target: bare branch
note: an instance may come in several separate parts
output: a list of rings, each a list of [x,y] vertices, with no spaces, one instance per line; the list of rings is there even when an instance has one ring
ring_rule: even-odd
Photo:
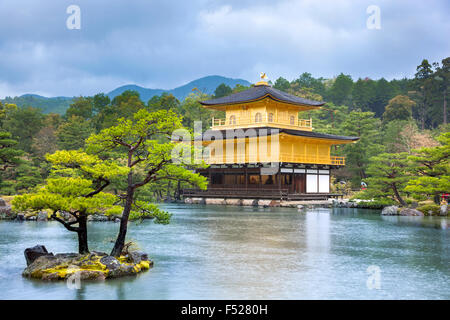
[[[72,227],[71,224],[66,222],[62,219],[56,216],[56,212],[53,212],[51,216],[51,218],[55,220],[56,221],[60,222],[67,230],[77,232],[81,229],[78,227]]]
[[[138,183],[133,184],[132,187],[134,189],[138,188],[148,183],[153,180],[152,179],[153,175],[159,171],[163,165],[169,162],[171,160],[163,160],[154,168],[148,172],[144,180]]]
[[[110,181],[106,179],[102,178],[100,178],[100,180],[105,182],[105,183],[95,190],[88,194],[83,197],[87,197],[85,198],[91,197],[103,191],[110,183]]]
[[[132,149],[133,146],[130,144],[126,143],[123,141],[117,138],[114,138],[112,141],[123,146],[125,146],[129,148],[130,149]]]

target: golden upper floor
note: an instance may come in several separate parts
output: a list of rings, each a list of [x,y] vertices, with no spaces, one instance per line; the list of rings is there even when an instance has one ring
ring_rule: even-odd
[[[325,103],[310,100],[291,95],[273,88],[263,82],[247,90],[224,97],[200,102],[207,108],[225,111],[225,118],[221,119],[213,118],[211,128],[215,130],[245,128],[270,127],[312,131],[312,119],[299,119],[298,115],[300,111],[310,110],[319,108]]]
[[[266,127],[271,127],[302,130],[312,131],[312,119],[298,119],[298,111],[297,111],[288,107],[279,106],[279,107],[272,106],[264,101],[254,103],[250,106],[240,108],[238,107],[228,107],[226,111],[226,117],[221,119],[216,118],[212,118],[211,129],[234,129],[243,128]]]

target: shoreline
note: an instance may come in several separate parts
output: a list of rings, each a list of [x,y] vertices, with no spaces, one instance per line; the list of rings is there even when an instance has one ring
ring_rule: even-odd
[[[376,201],[364,200],[335,199],[321,200],[299,200],[295,201],[258,199],[248,199],[244,198],[240,199],[210,198],[187,197],[183,200],[167,202],[161,204],[175,203],[184,204],[209,205],[238,206],[260,208],[274,208],[278,207],[291,208],[296,208],[299,212],[308,209],[333,208],[345,208],[366,209],[381,210],[381,215],[402,215],[425,216],[448,216],[448,206],[445,208],[441,205],[441,212],[434,212],[430,211],[426,212],[420,211],[413,207],[399,207],[395,205],[386,205]],[[15,221],[51,221],[47,211],[31,212],[15,212],[7,202],[2,198],[0,198],[0,220]],[[120,223],[120,216],[108,216],[101,214],[93,214],[88,216],[88,222],[111,222]],[[70,214],[64,212],[59,215],[66,221],[70,221],[71,217]]]

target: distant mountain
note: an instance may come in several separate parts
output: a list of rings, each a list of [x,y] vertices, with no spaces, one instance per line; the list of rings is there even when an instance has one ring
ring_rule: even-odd
[[[134,90],[139,92],[141,99],[146,102],[151,98],[156,95],[160,95],[165,92],[173,94],[177,99],[182,100],[191,93],[194,88],[196,88],[205,93],[209,94],[213,94],[215,90],[220,84],[224,83],[232,88],[239,84],[250,87],[251,83],[245,80],[241,79],[237,79],[229,78],[215,75],[213,76],[207,76],[190,82],[182,86],[172,89],[168,90],[158,89],[150,89],[142,87],[135,85],[125,85],[115,89],[107,94],[111,99],[127,90]]]
[[[213,76],[207,76],[190,82],[182,86],[170,90],[146,88],[136,85],[124,85],[113,90],[107,94],[111,99],[127,90],[134,90],[139,92],[141,99],[146,102],[155,95],[160,95],[165,92],[173,94],[177,99],[182,100],[191,93],[194,88],[196,88],[205,93],[209,94],[213,94],[215,90],[220,84],[224,83],[232,88],[238,84],[250,87],[251,83],[242,79],[234,79],[215,75]],[[67,109],[73,101],[74,97],[46,97],[34,94],[25,94],[18,97],[7,97],[1,101],[4,103],[12,103],[18,106],[30,106],[42,109],[44,113],[55,113],[64,114]]]
[[[146,88],[136,85],[124,85],[113,90],[107,94],[111,99],[121,94],[125,91],[130,90],[137,91],[140,95],[141,101],[142,99],[145,103],[146,102],[152,97],[156,95],[160,95],[164,92],[166,92],[165,90],[161,89],[152,89]]]

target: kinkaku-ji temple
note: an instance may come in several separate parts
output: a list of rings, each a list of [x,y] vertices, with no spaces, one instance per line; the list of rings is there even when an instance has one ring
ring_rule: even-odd
[[[225,111],[225,119],[212,119],[212,127],[196,139],[201,139],[203,146],[207,147],[209,156],[206,160],[210,167],[197,171],[209,179],[208,189],[204,191],[192,189],[183,190],[184,197],[239,199],[306,200],[321,200],[341,196],[330,192],[330,171],[345,165],[345,158],[331,155],[332,146],[342,144],[355,143],[359,138],[314,132],[312,119],[299,119],[299,112],[321,108],[326,103],[306,99],[286,93],[271,87],[264,78],[249,89],[223,97],[199,102],[206,108]]]

